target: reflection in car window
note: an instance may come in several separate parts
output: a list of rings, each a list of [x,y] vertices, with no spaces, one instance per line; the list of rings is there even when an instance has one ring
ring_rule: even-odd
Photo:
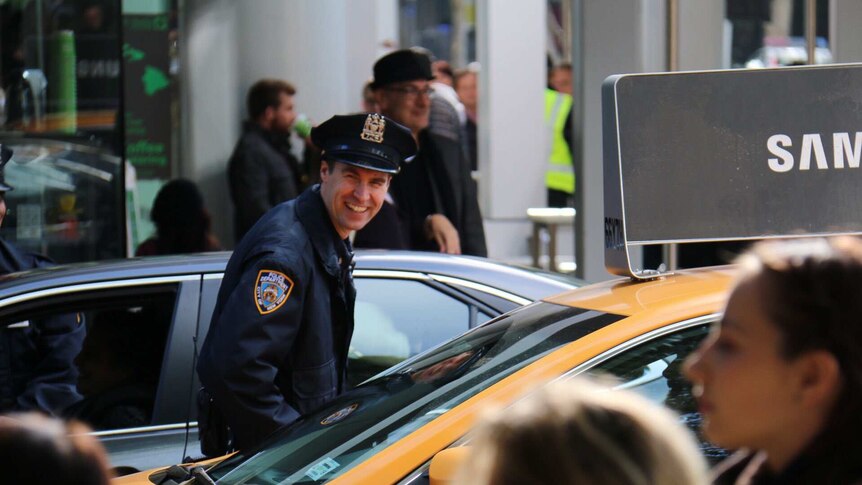
[[[62,411],[63,417],[80,419],[96,430],[113,430],[159,424],[154,407],[167,336],[173,317],[176,295],[174,288],[166,288],[159,291],[150,290],[146,294],[118,297],[97,293],[87,294],[78,293],[71,297],[65,295],[54,300],[36,300],[8,310],[0,322],[8,331],[39,333],[41,322],[65,316],[72,316],[86,326],[86,336],[80,348],[68,349],[74,356],[74,362],[77,369],[75,387],[81,398]]]
[[[429,352],[408,360],[336,399],[325,407],[277,433],[259,449],[239,453],[211,470],[209,474],[223,484],[244,483],[252,478],[255,483],[314,483],[334,478],[483,390],[559,347],[618,320],[620,316],[544,303],[536,303],[479,327]]]
[[[5,240],[13,242],[21,249],[46,255],[58,263],[111,259],[125,256],[125,239],[123,209],[122,158],[109,154],[107,149],[59,141],[5,138],[3,143],[14,150],[14,157],[5,168],[6,182],[16,188],[7,194],[7,204],[14,209],[3,223],[0,233]]]
[[[77,388],[83,399],[65,410],[64,417],[78,419],[85,422],[95,430],[108,430],[140,427],[151,425],[166,336],[170,320],[170,307],[149,304],[144,306],[121,307],[88,312],[87,327],[87,336],[75,360],[79,373]]]
[[[399,279],[358,278],[355,282],[359,296],[355,309],[355,324],[349,357],[351,384],[356,384],[405,359],[428,349],[453,336],[461,334],[469,328],[470,310],[469,305],[421,282]]]
[[[709,333],[709,325],[702,325],[660,337],[626,351],[606,361],[592,369],[590,373],[594,375],[609,374],[615,377],[619,382],[618,388],[630,389],[643,395],[654,402],[664,405],[678,413],[682,422],[698,436],[704,456],[712,462],[716,462],[727,456],[727,452],[707,442],[700,433],[702,419],[691,393],[691,386],[682,373],[683,361]]]

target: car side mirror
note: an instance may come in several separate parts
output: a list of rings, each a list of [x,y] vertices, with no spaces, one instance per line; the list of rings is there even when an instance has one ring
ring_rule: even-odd
[[[461,446],[443,450],[438,453],[432,458],[429,469],[429,477],[430,485],[449,485],[453,483],[462,466],[467,462],[471,449],[466,446]]]

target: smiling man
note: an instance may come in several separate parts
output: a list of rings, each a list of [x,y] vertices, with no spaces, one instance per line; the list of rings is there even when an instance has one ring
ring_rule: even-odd
[[[392,52],[379,59],[373,67],[374,80],[371,86],[381,113],[410,129],[419,146],[419,150],[415,160],[406,166],[391,188],[391,204],[384,210],[397,213],[397,217],[380,218],[358,233],[355,240],[357,247],[382,248],[398,248],[392,244],[392,234],[402,234],[406,242],[401,246],[409,249],[484,256],[487,252],[483,223],[478,203],[476,183],[471,177],[469,161],[459,142],[429,131],[433,74],[429,57],[418,50],[405,49]]]
[[[197,369],[205,390],[199,395],[202,450],[208,456],[222,454],[232,448],[247,449],[254,446],[273,431],[330,400],[344,390],[348,349],[352,334],[355,293],[351,274],[353,253],[348,236],[368,224],[381,208],[393,175],[399,172],[401,163],[415,154],[417,147],[408,129],[379,114],[335,116],[311,131],[312,142],[323,150],[319,183],[294,200],[280,204],[263,216],[236,248],[228,264]]]

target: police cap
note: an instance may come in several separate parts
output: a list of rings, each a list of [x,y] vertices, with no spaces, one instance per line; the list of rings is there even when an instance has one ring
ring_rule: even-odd
[[[410,49],[401,49],[388,54],[382,57],[374,64],[373,71],[374,79],[370,87],[376,89],[391,84],[399,82],[418,80],[434,80],[429,56],[416,50]]]
[[[351,115],[336,115],[311,130],[312,143],[323,150],[323,160],[336,161],[368,169],[394,174],[398,173],[402,162],[410,161],[415,155],[417,150],[416,143],[409,129],[378,113],[368,113]]]
[[[8,191],[13,190],[13,187],[5,183],[5,167],[7,163],[12,159],[13,151],[6,146],[0,143],[0,193],[4,193]]]

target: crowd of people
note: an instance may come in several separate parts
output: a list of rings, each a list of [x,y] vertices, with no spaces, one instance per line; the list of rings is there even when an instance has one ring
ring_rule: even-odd
[[[288,136],[296,130],[293,100],[297,90],[285,81],[261,80],[248,91],[248,121],[227,168],[236,212],[236,247],[228,264],[197,367],[202,385],[199,418],[203,452],[213,456],[258,445],[268,433],[293,421],[343,392],[356,293],[352,277],[354,247],[398,248],[484,256],[488,254],[475,185],[476,70],[456,71],[420,50],[404,49],[383,56],[373,65],[373,78],[362,90],[365,113],[333,117],[301,134],[308,154],[302,163],[292,153]],[[740,276],[729,297],[723,317],[684,365],[704,421],[704,434],[715,444],[736,452],[709,473],[693,438],[671,412],[635,395],[584,381],[547,386],[502,412],[491,413],[477,427],[460,483],[742,484],[862,482],[862,468],[854,456],[862,410],[862,328],[853,323],[861,312],[862,240],[845,238],[758,243],[739,259]],[[102,413],[115,388],[140,387],[142,395],[152,393],[154,373],[114,365],[104,339],[123,339],[145,362],[150,339],[95,320],[84,346],[81,322],[54,321],[56,335],[76,342],[77,356],[56,347],[27,346],[58,370],[49,383],[31,375],[30,385],[4,398],[4,411],[40,411],[75,419],[85,415],[95,428],[118,419],[141,426],[152,412],[144,401]],[[0,445],[7,448],[5,472],[21,483],[42,483],[48,468],[77,483],[107,483],[108,462],[99,444],[81,433],[86,425],[30,414],[15,414],[0,418]],[[151,215],[158,232],[138,249],[138,255],[188,253],[221,248],[210,229],[210,216],[195,183],[178,179],[165,185],[156,198]],[[563,65],[551,70],[545,111],[555,139],[548,172],[548,203],[568,204],[575,187],[570,155],[562,156],[571,108],[571,67]],[[0,240],[3,273],[50,264]],[[0,163],[0,224],[6,209],[3,196],[6,190]],[[135,320],[146,315],[105,315],[110,320]],[[77,380],[77,369],[86,370],[87,379]]]
[[[404,164],[389,191],[380,215],[362,230],[350,235],[356,248],[424,250],[483,256],[488,255],[474,176],[478,169],[478,67],[474,64],[455,71],[446,60],[437,60],[428,49],[412,48],[392,52],[375,62],[370,80],[362,87],[361,112],[380,114],[410,129],[420,148],[414,160]],[[303,190],[319,182],[321,150],[310,138],[310,123],[297,115],[294,98],[298,90],[286,80],[262,79],[253,84],[246,95],[247,120],[227,164],[226,172],[233,208],[234,243],[238,244],[251,227],[268,211],[279,204],[296,198]],[[151,215],[157,234],[140,244],[135,255],[172,254],[220,250],[222,246],[212,233],[210,216],[197,187],[190,181],[181,179],[165,184],[155,200]],[[572,207],[575,184],[572,149],[572,65],[549,63],[544,120],[551,140],[546,171],[547,203],[549,207]],[[292,145],[298,139],[302,141],[301,161]],[[170,208],[180,206],[190,208],[183,214]]]

